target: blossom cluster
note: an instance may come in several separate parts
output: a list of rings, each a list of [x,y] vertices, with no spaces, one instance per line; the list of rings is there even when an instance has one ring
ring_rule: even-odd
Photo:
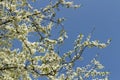
[[[38,9],[34,9],[29,2],[29,0],[0,0],[0,80],[26,80],[37,79],[42,76],[49,78],[47,79],[56,80],[85,80],[89,78],[90,76],[94,78],[91,78],[97,80],[97,76],[102,76],[103,80],[107,80],[108,74],[110,73],[106,72],[102,72],[96,71],[104,68],[104,67],[100,62],[95,59],[92,60],[90,64],[84,67],[79,67],[79,66],[75,69],[73,68],[76,61],[80,59],[83,52],[86,47],[91,48],[93,47],[104,48],[110,43],[110,39],[105,43],[101,43],[97,40],[93,41],[90,40],[91,35],[90,37],[89,35],[85,41],[81,40],[83,39],[83,35],[81,33],[75,41],[74,47],[73,50],[71,50],[65,53],[59,54],[59,47],[63,44],[65,39],[68,38],[66,31],[65,31],[62,23],[64,20],[64,18],[57,18],[55,14],[56,14],[56,11],[60,9],[60,6],[68,8],[77,8],[81,6],[79,5],[75,5],[73,1],[61,0],[56,0],[56,2],[52,2],[52,0],[50,0],[49,4],[42,8]],[[51,37],[56,34],[52,34],[53,29],[56,30],[57,27],[61,30],[56,32],[60,33],[58,34],[60,35],[56,38]],[[35,39],[36,37],[36,40],[31,41],[31,39],[33,35]],[[70,58],[70,60],[69,61],[65,58]],[[31,0],[35,2],[37,0]],[[15,45],[19,46],[20,47],[16,47]],[[13,42],[17,41],[17,43]]]

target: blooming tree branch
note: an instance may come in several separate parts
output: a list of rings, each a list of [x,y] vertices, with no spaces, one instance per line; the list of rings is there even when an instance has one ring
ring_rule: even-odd
[[[104,48],[108,46],[110,42],[110,40],[109,40],[105,43],[101,43],[97,40],[95,40],[91,41],[91,35],[88,36],[84,42],[83,39],[83,34],[78,35],[77,39],[75,41],[73,49],[65,53],[59,54],[59,52],[60,52],[58,47],[62,47],[62,43],[63,44],[65,39],[68,37],[63,25],[64,18],[57,18],[56,16],[57,10],[58,12],[61,8],[59,7],[72,8],[77,8],[81,6],[79,5],[75,5],[73,1],[61,0],[49,0],[49,4],[42,8],[38,9],[34,9],[31,5],[29,0],[0,0],[0,79],[3,80],[27,80],[36,79],[42,76],[46,77],[47,79],[54,80],[86,80],[90,78],[96,80],[98,80],[98,76],[100,77],[101,75],[102,80],[108,80],[108,76],[109,72],[105,72],[99,71],[105,67],[95,58],[93,58],[89,64],[84,67],[78,66],[77,68],[73,68],[76,61],[80,60],[82,56],[83,52],[86,48],[91,48],[95,47],[100,48]],[[56,38],[52,38],[50,37],[57,34],[52,34],[52,33],[53,28],[57,33],[59,33]],[[14,43],[14,41],[18,41],[20,44],[18,48],[13,46],[15,45],[19,45]],[[32,36],[36,37],[37,35],[37,40],[31,42]],[[61,31],[57,31],[56,27],[57,28]],[[67,60],[68,57],[71,60]],[[31,0],[35,2],[37,1],[33,0]]]

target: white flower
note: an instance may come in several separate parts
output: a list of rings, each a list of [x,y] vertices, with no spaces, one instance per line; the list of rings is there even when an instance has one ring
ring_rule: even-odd
[[[63,40],[63,37],[59,37],[58,40],[59,42],[63,42],[64,38]]]
[[[68,8],[72,6],[73,4],[73,2],[65,2],[65,4]]]
[[[11,5],[11,10],[14,11],[16,10],[16,5]]]
[[[34,54],[36,51],[36,49],[31,49],[31,53]]]

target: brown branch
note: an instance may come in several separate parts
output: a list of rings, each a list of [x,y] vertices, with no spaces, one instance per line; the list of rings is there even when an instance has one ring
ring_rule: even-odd
[[[12,21],[13,20],[7,20],[2,22],[1,20],[0,25],[6,24]]]
[[[0,68],[0,71],[12,69],[16,69],[18,67],[2,67],[4,68]]]

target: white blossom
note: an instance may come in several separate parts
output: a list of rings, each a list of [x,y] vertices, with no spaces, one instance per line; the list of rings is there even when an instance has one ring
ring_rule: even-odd
[[[61,7],[72,8],[77,8],[81,5],[78,5],[74,4],[74,1],[62,0],[54,0],[57,2],[54,2],[51,0],[49,5],[45,4],[45,7],[35,8],[29,1],[25,0],[1,0],[0,3],[0,80],[31,80],[34,78],[35,80],[40,77],[43,76],[51,80],[86,80],[90,78],[93,78],[94,80],[98,80],[97,76],[102,78],[100,79],[104,80],[108,80],[108,75],[111,73],[104,71],[99,71],[105,67],[95,58],[94,57],[90,64],[89,62],[87,66],[75,66],[76,62],[80,64],[81,56],[86,47],[90,48],[95,47],[100,48],[104,48],[108,46],[111,40],[110,39],[105,43],[100,43],[100,41],[96,40],[91,40],[91,36],[88,36],[84,41],[84,36],[83,34],[79,34],[74,44],[74,48],[64,53],[62,53],[62,43],[68,38],[67,33],[64,28],[62,22],[66,19],[62,18],[59,18],[59,17],[55,15],[58,11],[62,9]],[[33,0],[34,3],[37,0]],[[57,30],[53,33],[54,31],[52,30]],[[31,39],[34,38],[36,39]]]

